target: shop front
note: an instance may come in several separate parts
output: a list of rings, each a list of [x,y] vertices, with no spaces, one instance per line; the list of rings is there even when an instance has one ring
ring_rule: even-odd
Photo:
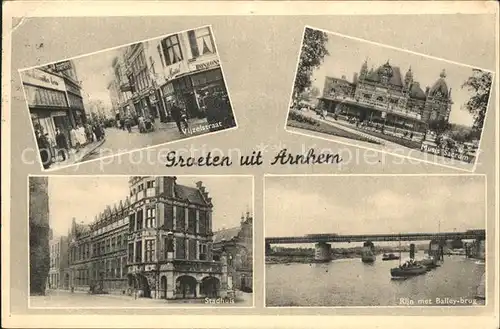
[[[200,110],[197,103],[195,94],[192,87],[191,81],[189,76],[184,76],[166,83],[162,88],[162,92],[166,109],[167,115],[170,117],[171,109],[176,102],[181,107],[186,109],[189,117],[196,117],[200,116]]]
[[[56,148],[56,130],[58,129],[66,136],[66,140],[69,141],[69,132],[72,127],[69,104],[68,105],[64,79],[37,69],[33,70],[27,71],[21,73],[24,92],[29,109],[35,133],[45,135],[51,147]]]

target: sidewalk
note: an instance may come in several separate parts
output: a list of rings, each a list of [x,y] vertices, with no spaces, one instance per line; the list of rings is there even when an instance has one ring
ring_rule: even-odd
[[[105,138],[100,141],[93,142],[86,145],[82,148],[77,151],[74,149],[70,149],[68,156],[68,158],[64,161],[59,160],[59,156],[57,162],[53,163],[47,170],[54,170],[81,162],[84,158],[102,145],[106,140]]]

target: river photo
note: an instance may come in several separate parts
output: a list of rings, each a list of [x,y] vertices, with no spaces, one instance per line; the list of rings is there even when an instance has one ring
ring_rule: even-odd
[[[457,255],[445,256],[441,266],[422,275],[402,280],[391,280],[390,269],[398,266],[399,260],[382,261],[380,254],[374,263],[368,264],[361,262],[360,258],[340,259],[325,263],[300,263],[266,264],[266,306],[371,306],[426,306],[480,305],[485,302],[476,298],[477,290],[486,267],[483,262]],[[417,258],[424,258],[424,252],[417,253]],[[402,254],[402,260],[408,259],[408,254]]]
[[[393,176],[322,175],[313,177],[299,176],[267,176],[265,183],[265,298],[267,307],[368,307],[373,306],[396,307],[480,307],[486,304],[486,273],[485,184],[484,177],[476,175],[421,176],[417,175]]]

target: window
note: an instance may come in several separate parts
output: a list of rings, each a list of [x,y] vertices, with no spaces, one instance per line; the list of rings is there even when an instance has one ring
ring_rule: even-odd
[[[146,227],[149,228],[153,228],[156,226],[155,215],[155,208],[147,208],[146,211]]]
[[[142,230],[143,226],[143,211],[142,209],[137,212],[137,226],[136,230]]]
[[[123,256],[121,265],[122,267],[122,271],[121,275],[122,277],[126,276],[127,272],[127,262],[126,257],[125,259]]]
[[[192,233],[192,234],[196,233],[196,209],[192,208],[189,208],[188,211],[188,233]]]
[[[168,66],[176,63],[182,61],[183,58],[182,53],[179,42],[178,36],[176,35],[172,35],[162,40],[161,43],[163,48],[166,65]]]
[[[161,46],[159,44],[157,47],[158,54],[159,54],[162,66],[163,67],[165,67],[165,65],[163,57],[161,50]]]
[[[122,236],[120,235],[118,235],[117,240],[117,249],[120,249],[121,248],[122,240]]]
[[[116,239],[114,236],[111,240],[111,251],[115,251],[116,247]]]
[[[155,186],[155,181],[153,180],[151,181],[149,181],[146,183],[147,185],[148,190],[150,188],[154,188]]]
[[[186,253],[185,248],[186,250],[186,239],[185,239],[182,237],[177,237],[176,239],[175,237],[176,243],[176,254],[175,258],[178,259],[185,259]]]
[[[198,232],[200,234],[207,234],[207,221],[208,217],[207,215],[207,211],[203,210],[199,210],[199,222],[198,227],[199,225]]]
[[[136,245],[135,262],[140,263],[142,262],[142,241],[138,241],[137,240]]]
[[[131,214],[129,217],[129,232],[134,232],[135,230],[135,226],[136,216],[135,214]]]
[[[128,246],[128,261],[129,263],[133,263],[134,259],[134,247],[133,243],[130,243]]]
[[[155,259],[154,255],[155,253],[155,241],[153,240],[146,240],[145,243],[145,258],[146,256],[145,262],[153,262]]]
[[[165,219],[164,217],[165,228],[168,230],[173,230],[173,219],[174,215],[173,210],[173,206],[171,205],[165,205]]]
[[[183,231],[185,228],[185,208],[180,206],[177,206],[176,209],[176,230],[179,231]]]
[[[206,28],[200,28],[202,29],[193,30],[188,32],[188,36],[191,50],[193,57],[197,57],[201,55],[216,53],[213,40],[210,30],[207,26]]]
[[[207,244],[199,244],[199,260],[207,260]]]
[[[190,239],[188,243],[189,245],[189,259],[192,260],[197,260],[197,241],[193,239]]]

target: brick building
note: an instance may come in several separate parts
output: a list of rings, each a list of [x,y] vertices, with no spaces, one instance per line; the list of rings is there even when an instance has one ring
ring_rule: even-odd
[[[129,195],[123,200],[112,206],[107,207],[95,220],[91,225],[78,224],[73,221],[70,237],[70,263],[72,275],[72,282],[75,288],[88,290],[92,287],[97,291],[124,294],[131,294],[136,292],[143,297],[172,299],[179,298],[196,298],[208,296],[225,296],[227,291],[227,266],[225,253],[215,262],[212,256],[212,203],[208,193],[202,182],[198,182],[195,188],[178,184],[175,177],[134,176],[129,179]]]
[[[69,260],[68,247],[69,249],[68,237],[62,236],[58,236],[51,239],[49,243],[50,261],[50,265],[48,281],[50,289],[70,289],[69,274]]]

